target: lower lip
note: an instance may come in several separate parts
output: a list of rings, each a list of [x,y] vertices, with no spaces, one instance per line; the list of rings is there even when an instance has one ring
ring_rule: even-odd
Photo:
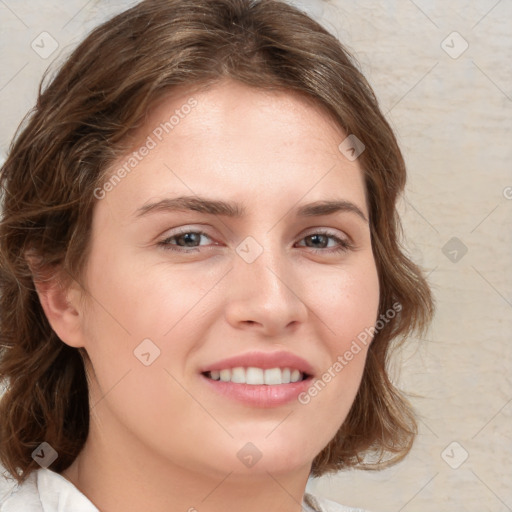
[[[298,399],[298,395],[308,389],[311,384],[312,378],[310,377],[302,381],[287,384],[273,385],[257,385],[241,384],[214,380],[202,375],[201,376],[214,391],[229,398],[254,407],[268,408],[277,407]]]

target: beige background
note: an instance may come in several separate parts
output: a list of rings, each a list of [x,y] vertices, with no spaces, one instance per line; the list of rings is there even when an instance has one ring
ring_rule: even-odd
[[[393,371],[394,378],[405,390],[422,396],[413,400],[421,419],[419,436],[411,454],[399,465],[379,473],[350,472],[310,481],[309,489],[347,505],[364,507],[374,512],[427,511],[512,512],[512,485],[509,460],[512,456],[512,270],[512,64],[512,1],[483,0],[470,2],[346,0],[316,1],[299,0],[354,52],[397,133],[409,167],[409,184],[401,206],[408,247],[414,259],[424,267],[435,292],[438,308],[434,324],[426,340],[413,340],[399,357]],[[0,105],[2,116],[0,127],[0,154],[4,157],[17,124],[33,104],[40,76],[51,61],[59,61],[100,21],[136,2],[99,0],[36,1],[0,0]],[[59,46],[46,60],[31,49],[31,42],[47,31]]]

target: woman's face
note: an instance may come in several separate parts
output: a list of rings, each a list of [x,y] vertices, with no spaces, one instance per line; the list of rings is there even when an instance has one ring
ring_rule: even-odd
[[[111,168],[115,177],[95,194],[99,197],[93,216],[91,251],[84,279],[90,296],[81,314],[80,339],[91,359],[94,375],[91,383],[92,437],[99,425],[105,447],[126,455],[128,445],[179,468],[215,475],[233,472],[241,476],[305,469],[336,433],[348,413],[359,386],[368,347],[358,341],[359,351],[354,350],[354,339],[376,322],[379,298],[378,276],[372,252],[363,175],[357,160],[346,158],[337,147],[347,137],[325,114],[291,93],[267,93],[228,80],[203,92],[192,94],[180,90],[151,110],[133,154],[120,160]],[[324,201],[339,201],[338,208],[321,208]],[[317,381],[316,393],[307,391]]]

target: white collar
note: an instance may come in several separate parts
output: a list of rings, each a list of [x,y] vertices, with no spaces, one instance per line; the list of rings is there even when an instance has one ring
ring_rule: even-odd
[[[10,490],[1,502],[0,512],[66,512],[71,510],[75,512],[100,512],[88,498],[82,493],[69,481],[60,474],[45,468],[41,468],[32,472],[20,486],[15,482],[10,484]]]

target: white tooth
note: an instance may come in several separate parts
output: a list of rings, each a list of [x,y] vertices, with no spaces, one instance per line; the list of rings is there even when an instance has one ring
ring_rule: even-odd
[[[256,367],[236,367],[231,369],[216,370],[210,371],[210,378],[214,380],[219,380],[223,382],[244,383],[254,385],[278,385],[298,382],[302,379],[303,375],[298,369],[284,368],[282,369],[278,367],[264,370]]]
[[[231,369],[231,382],[236,383],[244,383],[246,382],[245,373],[245,369],[242,367],[236,367]]]
[[[264,381],[266,385],[273,385],[282,384],[281,373],[281,372],[280,368],[274,368],[270,369],[266,369],[264,372]]]
[[[222,369],[224,370],[220,370],[220,380],[224,382],[227,382],[231,380],[231,370],[229,369]]]
[[[256,385],[260,385],[264,384],[264,374],[262,369],[260,368],[252,367],[248,367],[246,371],[246,383],[249,384]]]
[[[290,380],[293,384],[293,382],[297,382],[299,381],[301,377],[301,373],[299,370],[295,369],[291,372],[291,375]]]

